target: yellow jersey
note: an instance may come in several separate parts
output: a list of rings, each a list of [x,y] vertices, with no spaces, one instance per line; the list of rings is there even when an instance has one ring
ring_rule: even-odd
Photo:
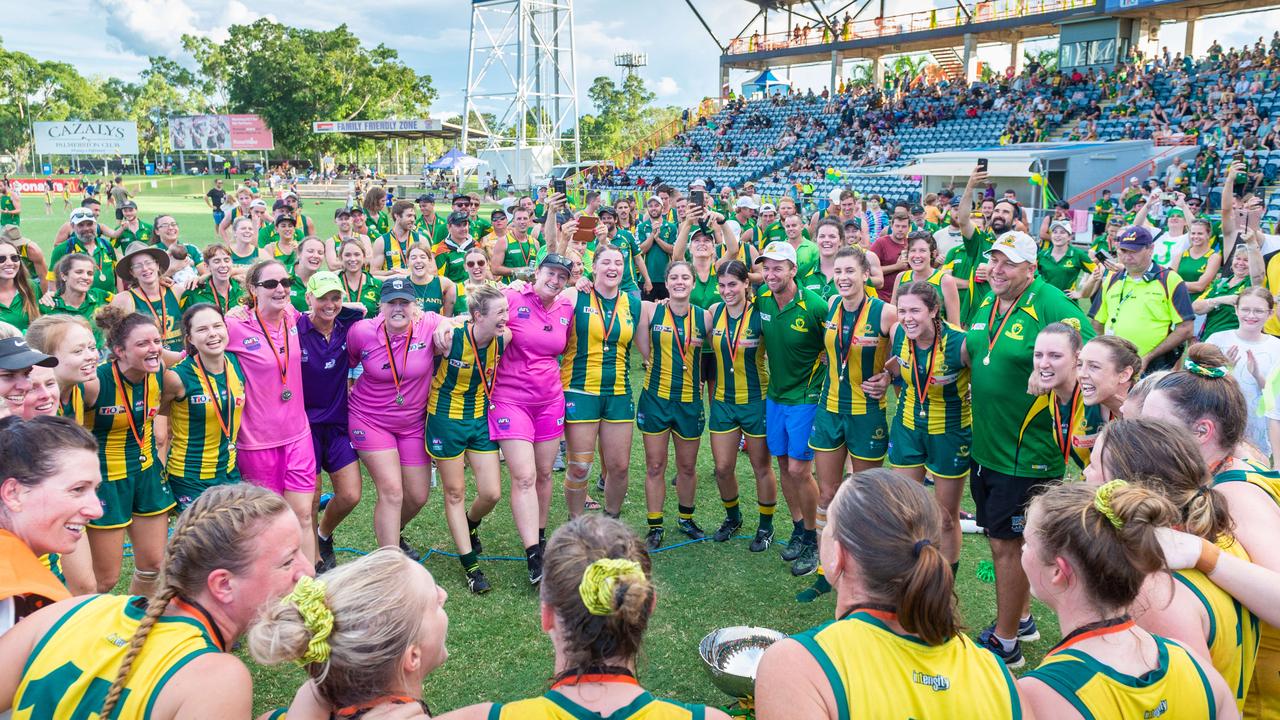
[[[545,696],[504,704],[493,703],[488,714],[489,720],[580,720],[584,718],[598,718],[602,716],[577,704],[555,690],[551,690]],[[632,702],[609,715],[609,720],[702,720],[705,716],[705,705],[688,705],[673,701],[657,698],[647,692],[642,692]]]
[[[1280,717],[1280,629],[1264,622],[1261,626],[1258,652],[1249,694],[1246,697],[1243,714],[1246,719],[1269,718]],[[1231,482],[1247,482],[1266,492],[1270,498],[1280,506],[1280,474],[1273,471],[1241,470],[1228,470],[1215,475],[1213,481],[1215,485]]]
[[[859,718],[952,718],[961,707],[965,718],[1019,718],[1022,710],[1012,674],[995,655],[961,634],[933,647],[914,636],[894,632],[885,622],[893,613],[864,608],[793,637],[813,656],[822,668],[833,691],[840,720]]]
[[[650,323],[650,354],[644,387],[658,399],[701,404],[701,355],[708,333],[705,311],[692,306],[684,316],[678,316],[666,305],[655,305]]]
[[[605,298],[592,291],[578,293],[574,316],[571,322],[568,343],[561,361],[562,370],[561,377],[564,390],[602,396],[619,395],[631,395],[630,372],[630,350],[641,312],[641,301],[638,295],[619,291],[615,298]]]
[[[71,609],[46,632],[27,661],[13,700],[12,720],[34,720],[38,718],[85,718],[96,717],[146,609],[146,598],[98,594],[86,599]],[[203,654],[224,651],[221,634],[204,613],[176,598],[169,607],[185,607],[192,616],[162,616],[155,624],[133,664],[130,676],[113,717],[119,718],[148,718],[164,684],[183,666]]]
[[[1243,712],[1256,664],[1260,637],[1260,620],[1238,601],[1198,570],[1189,569],[1173,572],[1173,577],[1190,591],[1202,605],[1209,618],[1209,630],[1206,642],[1212,663],[1235,694],[1239,709]],[[1224,535],[1217,543],[1223,551],[1249,563],[1249,556],[1241,544]]]
[[[1153,634],[1158,651],[1156,668],[1138,677],[1122,674],[1086,654],[1068,646],[1051,651],[1039,667],[1024,676],[1040,680],[1067,700],[1086,720],[1110,718],[1157,718],[1161,720],[1199,720],[1218,717],[1214,694],[1204,670],[1193,656],[1182,646]]]

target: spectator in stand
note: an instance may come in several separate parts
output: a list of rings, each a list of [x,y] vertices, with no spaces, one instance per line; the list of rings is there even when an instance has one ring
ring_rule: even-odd
[[[878,258],[883,275],[884,285],[878,289],[877,293],[881,300],[887,302],[891,301],[898,275],[908,267],[906,255],[907,237],[911,229],[911,218],[907,213],[894,214],[890,222],[889,233],[878,237],[871,246],[871,253]]]

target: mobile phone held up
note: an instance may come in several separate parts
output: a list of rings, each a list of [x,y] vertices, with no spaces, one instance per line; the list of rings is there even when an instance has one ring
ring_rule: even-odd
[[[980,171],[984,172],[988,171],[988,158],[979,158],[977,161],[977,166]]]
[[[558,194],[567,194],[567,187],[565,179],[555,179],[552,183],[552,192]]]
[[[690,192],[690,202],[695,205],[701,207],[705,206],[706,202],[705,191],[696,190]]]

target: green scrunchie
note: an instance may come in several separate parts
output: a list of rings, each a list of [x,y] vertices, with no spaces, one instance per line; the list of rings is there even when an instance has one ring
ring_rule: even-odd
[[[1117,478],[1098,487],[1095,493],[1094,506],[1103,516],[1107,518],[1114,528],[1118,530],[1123,528],[1124,523],[1122,519],[1117,516],[1111,506],[1111,498],[1116,489],[1128,485],[1126,481]]]
[[[301,666],[328,661],[330,654],[328,639],[333,629],[334,617],[326,602],[326,583],[305,576],[300,578],[293,590],[281,600],[282,604],[294,606],[302,617],[305,626],[312,635],[305,653],[296,662]]]
[[[1184,369],[1192,373],[1202,377],[1213,378],[1220,378],[1225,377],[1227,373],[1227,369],[1223,367],[1206,367],[1199,364],[1187,357],[1183,363]]]
[[[593,615],[604,616],[611,614],[614,610],[613,598],[617,580],[626,577],[644,577],[643,569],[639,563],[626,559],[614,559],[604,558],[594,562],[585,570],[579,586],[579,593],[586,609]]]

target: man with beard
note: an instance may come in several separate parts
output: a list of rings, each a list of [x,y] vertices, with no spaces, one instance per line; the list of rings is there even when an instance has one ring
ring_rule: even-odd
[[[138,209],[136,204],[131,198],[122,202],[118,208],[122,216],[118,229],[117,247],[126,247],[133,242],[141,242],[147,245],[154,245],[155,236],[153,227],[138,217]]]
[[[974,423],[969,487],[977,509],[977,523],[986,529],[996,576],[996,620],[979,635],[979,643],[996,653],[1012,669],[1024,663],[1020,643],[1040,638],[1030,611],[1029,585],[1020,563],[1027,506],[1037,486],[1059,481],[1065,471],[1065,462],[1050,396],[1022,393],[1032,372],[1035,340],[1042,327],[1060,321],[1078,330],[1086,341],[1095,334],[1082,310],[1059,290],[1037,276],[1038,244],[1022,231],[1003,232],[985,253],[984,284],[991,288],[973,310],[973,322],[965,343],[970,360],[973,416],[982,420]],[[1012,205],[1002,199],[996,206],[994,219],[1007,224]],[[968,189],[960,207],[962,228],[968,224]],[[970,225],[966,245],[975,239]]]
[[[664,215],[664,208],[660,190],[658,195],[651,196],[646,202],[645,217],[636,225],[640,251],[643,255],[647,273],[649,278],[660,278],[656,281],[652,281],[652,289],[643,295],[643,300],[656,301],[668,298],[664,280],[667,264],[669,263],[678,225],[667,221]]]
[[[871,246],[870,253],[878,258],[883,277],[883,284],[877,291],[881,301],[891,302],[898,275],[908,267],[906,254],[908,234],[911,230],[911,217],[905,213],[895,213],[889,224],[890,234],[879,236]]]
[[[435,212],[435,194],[428,193],[420,195],[416,198],[420,213],[417,219],[417,227],[428,239],[432,243],[439,242],[447,236],[447,221]]]
[[[974,188],[986,183],[987,175],[985,170],[975,168],[968,181],[954,214],[963,242],[963,250],[957,254],[953,274],[968,283],[967,296],[970,312],[961,318],[963,324],[967,326],[971,323],[978,304],[988,292],[986,253],[991,249],[994,239],[1013,229],[1017,206],[1011,201],[1004,199],[991,203],[991,208],[987,212],[985,200],[983,215],[990,228],[981,228],[973,222],[971,210]]]
[[[98,231],[99,227],[94,213],[90,208],[82,207],[71,212],[69,222],[75,234],[54,246],[51,254],[48,273],[46,280],[47,297],[52,295],[52,290],[56,284],[54,270],[63,256],[70,253],[82,253],[92,258],[95,266],[94,278],[92,287],[109,294],[117,292],[117,284],[114,270],[117,254],[110,242],[101,236]]]

